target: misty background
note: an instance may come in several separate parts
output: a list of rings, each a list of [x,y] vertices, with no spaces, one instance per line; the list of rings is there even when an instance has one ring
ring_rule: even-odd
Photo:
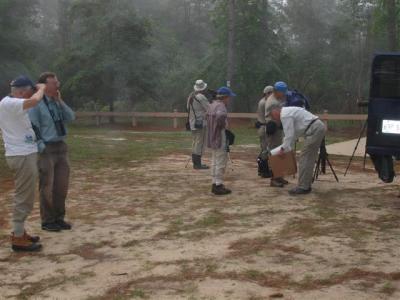
[[[77,110],[116,111],[184,111],[186,99],[196,79],[203,79],[214,89],[229,82],[238,95],[232,108],[238,112],[253,112],[265,86],[281,79],[310,97],[313,111],[328,110],[333,113],[357,113],[356,100],[368,97],[370,63],[374,52],[398,50],[399,1],[393,0],[189,0],[0,0],[0,95],[6,95],[9,89],[8,84],[17,75],[26,74],[36,79],[41,72],[49,70],[56,72],[61,80],[63,97]]]

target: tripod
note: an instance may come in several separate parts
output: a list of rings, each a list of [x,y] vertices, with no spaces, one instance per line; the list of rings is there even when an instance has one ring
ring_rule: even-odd
[[[333,167],[328,158],[328,154],[326,149],[326,145],[325,138],[324,138],[321,144],[319,154],[318,160],[316,165],[314,173],[313,182],[317,180],[320,174],[326,174],[326,163],[329,166],[337,182],[339,182],[339,180],[333,168]]]
[[[346,176],[353,160],[356,152],[357,150],[362,137],[364,134],[367,128],[368,122],[368,120],[366,120],[360,132],[358,140],[349,161],[345,171],[344,176]],[[366,159],[366,155],[367,153],[365,151],[364,156],[364,158],[363,165],[365,171]]]

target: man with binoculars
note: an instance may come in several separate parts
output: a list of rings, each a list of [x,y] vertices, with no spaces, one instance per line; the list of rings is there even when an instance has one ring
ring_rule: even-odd
[[[35,107],[29,111],[29,116],[39,140],[39,180],[40,202],[40,208],[42,224],[42,229],[54,232],[71,229],[71,225],[64,221],[65,213],[65,201],[68,193],[69,177],[70,170],[69,165],[67,145],[64,141],[67,134],[65,123],[72,122],[75,118],[74,113],[68,105],[63,101],[59,90],[60,84],[55,73],[46,72],[39,76],[38,82],[46,85],[45,94],[42,101]]]

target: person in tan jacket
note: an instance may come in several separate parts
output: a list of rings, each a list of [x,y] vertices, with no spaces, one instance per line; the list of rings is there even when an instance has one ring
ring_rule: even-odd
[[[207,165],[202,164],[202,157],[204,152],[207,129],[206,114],[209,107],[209,102],[205,95],[204,95],[207,89],[207,84],[202,80],[197,80],[194,86],[194,90],[189,96],[187,100],[187,109],[189,113],[189,122],[190,128],[192,135],[192,160],[194,169],[199,170],[210,169]]]
[[[258,175],[263,178],[271,178],[271,172],[269,168],[267,159],[268,151],[266,128],[265,108],[266,102],[269,97],[273,92],[274,88],[271,86],[265,86],[263,94],[263,98],[259,101],[257,111],[257,123],[256,125],[258,129],[258,133],[260,144],[261,151],[257,160],[258,164]]]

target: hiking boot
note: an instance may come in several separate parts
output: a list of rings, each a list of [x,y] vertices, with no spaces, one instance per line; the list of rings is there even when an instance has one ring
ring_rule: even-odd
[[[25,233],[22,237],[17,237],[12,234],[11,239],[12,250],[18,252],[35,252],[41,250],[42,246],[41,244],[32,242]]]
[[[29,235],[25,230],[24,234],[28,240],[29,240],[33,243],[38,243],[40,241],[40,237],[38,236],[33,236]]]
[[[271,179],[270,186],[272,187],[283,188],[284,186],[284,185],[280,180],[275,178],[276,179]]]
[[[289,194],[293,196],[300,195],[304,195],[309,194],[312,190],[311,188],[307,189],[304,189],[297,187],[292,189],[289,192]]]
[[[61,227],[57,223],[53,222],[54,223],[42,223],[42,227],[41,225],[42,230],[53,232],[57,232],[61,231]]]
[[[284,185],[288,185],[290,183],[288,181],[283,178],[276,178],[276,180],[280,182]]]
[[[55,223],[59,226],[61,230],[71,230],[72,227],[71,224],[68,223],[63,220],[57,220]]]
[[[201,160],[201,156],[200,155],[192,154],[193,169],[194,168],[196,170],[206,170],[210,168],[206,165],[203,165]]]
[[[216,185],[214,190],[213,193],[213,194],[218,195],[227,195],[232,193],[232,191],[224,187],[226,186],[223,185]]]

